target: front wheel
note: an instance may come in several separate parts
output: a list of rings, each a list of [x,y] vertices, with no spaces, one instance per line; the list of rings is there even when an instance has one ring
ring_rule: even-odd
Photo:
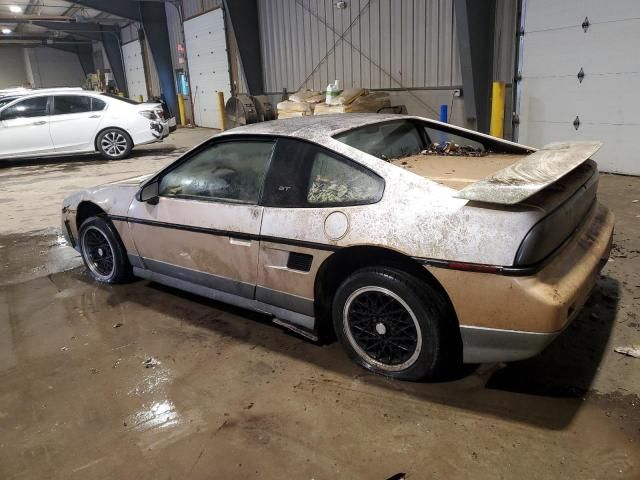
[[[96,280],[103,283],[124,283],[132,278],[132,268],[128,260],[125,248],[122,244],[117,232],[113,226],[108,220],[96,216],[89,218],[82,223],[79,232],[79,243],[82,257],[85,265],[91,276]]]
[[[454,325],[448,304],[437,290],[430,285],[400,270],[388,267],[360,269],[346,279],[338,289],[334,298],[332,315],[337,336],[352,360],[371,371],[388,376],[408,380],[420,380],[439,377],[456,362],[457,356]]]
[[[108,128],[99,134],[96,141],[96,145],[98,150],[104,158],[111,160],[116,160],[126,158],[133,148],[133,143],[130,136],[123,130],[116,128]]]

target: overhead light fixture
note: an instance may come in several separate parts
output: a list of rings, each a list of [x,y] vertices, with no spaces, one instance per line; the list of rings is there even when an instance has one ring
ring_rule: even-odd
[[[22,13],[22,7],[20,6],[15,5],[11,5],[10,4],[9,9],[12,13]]]
[[[4,34],[6,35],[12,33],[12,30],[10,28],[4,27],[3,27],[1,31],[3,35]]]

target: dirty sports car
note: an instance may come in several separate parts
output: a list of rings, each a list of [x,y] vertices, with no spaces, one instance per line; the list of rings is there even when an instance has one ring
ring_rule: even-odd
[[[614,216],[597,201],[598,170],[591,158],[599,143],[554,144],[538,150],[416,116],[353,114],[274,121],[236,128],[204,142],[155,175],[118,182],[76,193],[63,201],[62,222],[68,239],[81,253],[90,274],[99,282],[118,283],[136,276],[272,315],[275,322],[312,338],[334,331],[352,360],[374,372],[405,379],[431,378],[461,362],[513,361],[540,353],[574,318],[586,300],[609,253]]]

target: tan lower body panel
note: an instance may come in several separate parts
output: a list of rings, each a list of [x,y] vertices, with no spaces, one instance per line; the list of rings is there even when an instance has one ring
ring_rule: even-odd
[[[258,272],[258,285],[267,288],[312,300],[315,295],[315,280],[319,269],[322,264],[333,252],[329,251],[262,241],[261,247]],[[310,270],[307,272],[286,268],[290,252],[295,252],[308,255],[313,257]]]
[[[126,221],[116,220],[111,220],[118,233],[127,253],[132,254],[138,254],[131,236],[131,232],[129,226]]]
[[[598,205],[571,241],[541,270],[533,276],[507,276],[495,274],[470,272],[432,267],[426,267],[441,284],[449,295],[461,326],[481,327],[525,332],[548,333],[560,331],[573,319],[587,299],[610,252],[615,216],[604,206]]]

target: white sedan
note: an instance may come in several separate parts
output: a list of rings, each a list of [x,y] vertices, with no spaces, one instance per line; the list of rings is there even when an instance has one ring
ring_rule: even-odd
[[[49,91],[38,91],[17,97],[11,101],[0,103],[0,159],[77,154],[98,152],[108,159],[121,159],[127,157],[133,147],[159,141],[169,134],[169,127],[164,117],[161,104],[142,104],[125,98],[97,92],[74,90]]]

